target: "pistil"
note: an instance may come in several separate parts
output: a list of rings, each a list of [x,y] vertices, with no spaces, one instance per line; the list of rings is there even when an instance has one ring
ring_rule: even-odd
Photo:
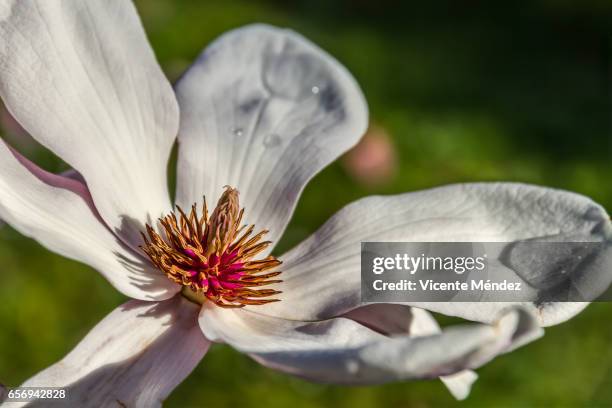
[[[141,247],[153,264],[166,274],[172,281],[184,286],[182,292],[185,297],[198,303],[208,300],[221,307],[242,307],[246,305],[259,305],[277,301],[273,296],[282,292],[273,289],[261,287],[281,282],[277,277],[282,272],[274,270],[282,263],[272,255],[259,260],[256,256],[269,247],[271,241],[262,241],[267,229],[254,234],[255,225],[241,225],[245,209],[240,209],[238,191],[227,185],[209,219],[205,198],[199,215],[195,203],[188,215],[179,207],[177,207],[178,216],[173,212],[159,220],[160,234],[151,226],[146,224],[146,234],[141,234],[145,243]]]

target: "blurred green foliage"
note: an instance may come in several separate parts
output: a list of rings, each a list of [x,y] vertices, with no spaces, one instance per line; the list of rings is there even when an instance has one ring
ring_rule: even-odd
[[[137,4],[156,54],[169,77],[174,81],[208,42],[227,30],[256,21],[290,27],[306,35],[344,63],[359,81],[369,102],[372,121],[385,128],[391,136],[400,161],[398,175],[385,184],[369,188],[352,179],[338,162],[328,168],[308,186],[278,252],[299,242],[345,204],[364,195],[405,192],[455,182],[493,180],[518,181],[552,186],[581,192],[612,209],[609,83],[610,27],[612,3],[605,1],[549,1],[534,2],[436,1],[419,5],[389,0],[317,1],[203,1],[139,0]],[[15,385],[64,356],[103,317],[125,300],[102,278],[88,267],[55,255],[7,227],[0,232],[1,287],[0,382]],[[612,406],[612,304],[594,304],[572,321],[546,330],[546,337],[482,367],[467,406]],[[453,406],[457,404],[439,381],[403,383],[372,387],[338,387],[312,384],[273,372],[225,346],[214,346],[197,369],[167,400],[168,407],[295,407],[410,407]],[[24,148],[27,155],[49,170],[60,171],[65,166],[45,150]]]

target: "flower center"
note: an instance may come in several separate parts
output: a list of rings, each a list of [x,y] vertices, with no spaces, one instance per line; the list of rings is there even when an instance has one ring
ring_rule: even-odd
[[[272,270],[282,263],[271,255],[262,259],[254,259],[258,254],[269,246],[271,241],[260,241],[268,231],[264,230],[254,234],[254,225],[241,225],[244,209],[239,209],[238,191],[227,185],[210,217],[209,217],[205,198],[200,217],[194,203],[188,215],[177,205],[178,216],[173,212],[159,219],[160,235],[150,225],[146,225],[147,235],[141,234],[145,243],[141,247],[155,266],[161,270],[173,281],[184,286],[183,293],[188,299],[201,303],[207,299],[222,307],[242,307],[246,305],[259,305],[280,300],[269,297],[282,292],[271,289],[257,289],[261,287],[282,281],[272,279],[282,272]]]

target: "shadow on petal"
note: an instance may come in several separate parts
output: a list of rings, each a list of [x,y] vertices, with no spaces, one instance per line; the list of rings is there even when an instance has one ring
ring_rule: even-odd
[[[170,393],[195,367],[207,351],[210,343],[205,339],[196,323],[199,307],[180,297],[157,303],[137,301],[130,301],[116,309],[93,329],[64,359],[24,383],[22,387],[58,387],[66,390],[66,399],[38,401],[28,406],[40,407],[55,406],[143,406],[150,407],[159,406]]]

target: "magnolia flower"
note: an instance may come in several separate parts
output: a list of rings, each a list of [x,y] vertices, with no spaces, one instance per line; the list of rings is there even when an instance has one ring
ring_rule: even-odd
[[[43,0],[7,0],[0,3],[0,95],[13,116],[37,141],[67,162],[75,171],[61,175],[45,172],[4,143],[0,143],[0,217],[15,228],[58,254],[89,264],[130,300],[110,313],[65,358],[26,381],[23,386],[65,387],[72,406],[158,406],[201,360],[212,342],[226,343],[264,365],[314,381],[347,384],[375,384],[390,381],[441,377],[459,399],[466,396],[476,375],[470,370],[541,335],[540,325],[556,324],[578,313],[585,304],[480,304],[448,303],[420,305],[479,323],[441,330],[428,312],[413,305],[382,304],[365,306],[360,303],[360,241],[512,241],[542,237],[574,237],[596,240],[610,239],[611,224],[604,210],[587,198],[567,192],[518,184],[465,184],[388,197],[365,197],[341,210],[307,240],[278,258],[269,254],[287,225],[303,187],[316,173],[357,142],[366,129],[368,117],[364,98],[354,79],[335,59],[296,33],[259,24],[226,33],[206,49],[172,89],[155,60],[133,6],[128,0],[53,1]],[[177,134],[179,147],[176,204],[171,204],[166,177],[167,160]],[[597,253],[586,272],[600,277],[607,249]]]

